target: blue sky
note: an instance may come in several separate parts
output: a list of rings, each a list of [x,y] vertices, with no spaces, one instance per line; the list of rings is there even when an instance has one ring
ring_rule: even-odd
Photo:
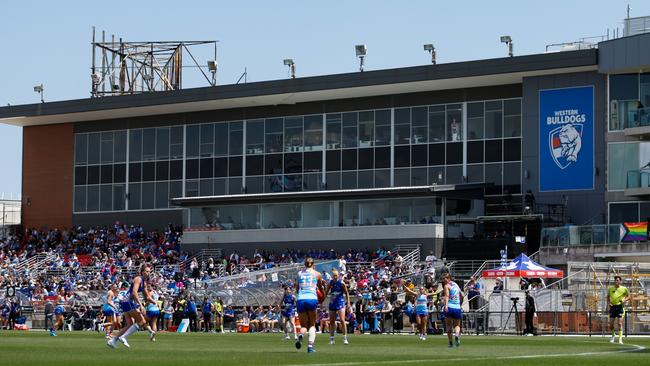
[[[287,68],[281,63],[284,58],[294,58],[298,77],[357,71],[358,67],[353,45],[364,43],[368,48],[365,69],[371,70],[427,64],[430,56],[421,49],[424,43],[434,43],[440,63],[502,57],[506,55],[506,47],[499,42],[499,36],[509,34],[513,37],[515,55],[543,53],[547,44],[574,41],[580,38],[610,34],[618,27],[622,34],[622,21],[626,15],[626,4],[630,4],[632,17],[650,15],[650,4],[646,1],[587,0],[571,1],[423,1],[419,0],[399,1],[282,1],[125,1],[119,0],[100,2],[74,1],[25,1],[3,3],[3,18],[0,24],[0,81],[0,105],[36,103],[40,98],[33,91],[33,85],[44,83],[46,101],[87,98],[89,94],[91,55],[91,26],[129,41],[179,40],[218,40],[219,84],[233,84],[247,67],[249,82],[287,78]],[[0,124],[0,196],[19,195],[21,188],[22,133],[20,128]],[[185,71],[185,87],[207,85]],[[195,55],[200,61],[211,58],[212,49],[202,49]]]

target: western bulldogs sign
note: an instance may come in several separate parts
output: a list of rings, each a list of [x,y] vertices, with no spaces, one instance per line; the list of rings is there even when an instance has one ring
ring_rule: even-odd
[[[545,90],[539,91],[540,135],[539,147],[540,171],[540,191],[577,190],[588,190],[594,188],[594,101],[594,90],[593,86]]]

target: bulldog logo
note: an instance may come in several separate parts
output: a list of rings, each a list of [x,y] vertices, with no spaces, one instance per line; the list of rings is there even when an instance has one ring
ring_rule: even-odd
[[[581,124],[566,124],[557,128],[556,128],[549,132],[549,148],[554,161],[560,169],[564,169],[572,163],[576,163],[578,160],[578,156],[581,149],[583,125]]]

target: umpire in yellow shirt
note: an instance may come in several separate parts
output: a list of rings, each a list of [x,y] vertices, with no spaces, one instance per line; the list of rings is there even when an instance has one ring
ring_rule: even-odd
[[[615,325],[614,327],[615,319],[618,326],[618,333],[619,331],[618,343],[623,345],[622,336],[623,333],[622,328],[622,320],[625,313],[624,305],[629,296],[628,289],[624,286],[621,285],[622,280],[620,276],[614,276],[614,285],[608,288],[608,302],[610,306],[609,312],[610,322],[610,328],[612,333],[612,337],[609,343],[614,343],[616,338],[615,331]]]

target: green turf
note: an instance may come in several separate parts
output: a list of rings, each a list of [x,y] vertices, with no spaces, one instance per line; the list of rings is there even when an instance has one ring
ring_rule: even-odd
[[[480,365],[629,365],[636,366],[649,364],[650,338],[625,338],[626,345],[610,344],[607,337],[532,337],[464,336],[460,348],[448,349],[445,336],[431,336],[424,342],[413,336],[357,335],[350,336],[350,345],[343,345],[339,335],[335,345],[328,345],[328,336],[319,334],[316,343],[316,354],[307,355],[305,346],[298,352],[294,347],[293,341],[284,341],[279,334],[159,334],[155,343],[150,343],[145,333],[134,334],[129,340],[132,348],[108,349],[101,334],[87,332],[59,333],[59,337],[51,337],[45,332],[13,332],[1,331],[0,336],[0,365],[182,365],[279,365],[332,364],[351,365],[423,365],[427,364]]]

